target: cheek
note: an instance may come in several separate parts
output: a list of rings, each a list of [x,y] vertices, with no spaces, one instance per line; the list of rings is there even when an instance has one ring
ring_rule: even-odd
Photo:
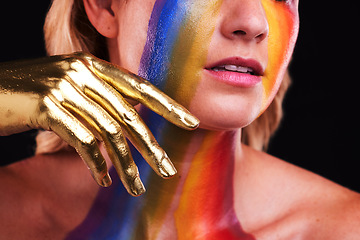
[[[268,106],[272,101],[278,90],[288,65],[296,42],[298,31],[298,16],[296,7],[287,5],[283,3],[277,2],[270,0],[262,0],[263,7],[264,7],[269,26],[268,49],[268,64],[262,81],[263,85],[263,91],[262,108],[261,112],[265,111]]]
[[[263,89],[260,83],[259,85],[250,89],[244,89],[234,88],[215,81],[209,81],[205,79],[200,82],[192,103],[189,108],[190,112],[194,113],[200,120],[200,127],[202,128],[216,130],[227,130],[241,128],[246,126],[252,122],[259,114],[261,106],[261,96]]]
[[[143,77],[151,82],[175,100],[186,107],[190,105],[201,76],[201,72],[207,57],[207,52],[211,37],[214,31],[217,17],[222,1],[220,0],[191,0],[193,1],[157,0],[154,6],[150,20],[147,35],[147,40],[140,63],[139,75]]]
[[[148,24],[153,6],[154,6],[154,2],[141,0],[132,0],[125,4],[122,2],[118,16],[119,31],[117,39],[109,39],[108,41],[110,57],[112,62],[117,64],[134,73],[138,72],[140,61],[147,38],[147,34]]]

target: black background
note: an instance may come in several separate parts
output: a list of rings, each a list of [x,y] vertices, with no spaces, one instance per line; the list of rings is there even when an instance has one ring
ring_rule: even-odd
[[[358,72],[359,54],[358,43],[359,39],[357,12],[357,2],[321,1],[300,0],[300,33],[290,68],[292,79],[292,83],[284,102],[285,115],[281,126],[271,143],[269,152],[274,155],[325,177],[354,190],[360,191],[359,163],[360,158],[358,152],[359,145],[358,106],[360,93]],[[0,16],[1,35],[0,54],[0,62],[26,58],[40,57],[45,55],[42,26],[50,1],[35,4],[31,1],[7,1],[3,7]],[[16,139],[13,143],[8,139],[0,138],[0,149],[3,153],[2,161],[6,161],[8,153],[21,152],[21,139]],[[14,143],[18,147],[13,149]]]

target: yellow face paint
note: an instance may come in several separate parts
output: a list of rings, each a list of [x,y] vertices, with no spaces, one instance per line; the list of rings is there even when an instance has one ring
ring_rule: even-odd
[[[209,45],[215,28],[216,20],[222,1],[216,0],[206,1],[200,0],[202,1],[195,1],[192,5],[189,14],[186,18],[186,24],[181,28],[179,37],[176,43],[172,56],[172,60],[165,92],[169,94],[184,105],[189,106],[198,84],[201,78],[202,71],[206,61]]]

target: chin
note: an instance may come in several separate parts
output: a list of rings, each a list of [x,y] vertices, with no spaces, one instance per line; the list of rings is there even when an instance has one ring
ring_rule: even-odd
[[[263,88],[261,83],[249,88],[236,87],[206,78],[198,85],[196,92],[192,98],[190,106],[187,106],[189,111],[197,117],[200,121],[200,128],[212,130],[232,130],[245,127],[255,120],[259,115],[261,111],[263,98]]]
[[[220,81],[216,81],[209,77],[207,77],[202,79],[197,87],[196,91],[191,100],[190,105],[186,106],[190,112],[196,116],[200,121],[200,128],[212,130],[233,130],[245,127],[255,120],[260,114],[262,106],[263,96],[263,87],[261,83],[259,83],[251,87],[238,87],[227,84]]]
[[[251,114],[238,116],[238,114],[234,114],[230,117],[227,117],[229,116],[225,114],[223,115],[218,112],[214,114],[197,116],[200,120],[200,128],[209,130],[220,131],[225,131],[234,130],[246,127],[248,125],[253,121],[256,119],[256,114],[255,116]]]
[[[230,96],[226,98],[221,98],[221,101],[212,96],[211,99],[206,100],[206,98],[202,101],[198,101],[197,104],[192,104],[189,109],[200,121],[200,128],[205,129],[219,131],[224,131],[233,130],[245,127],[255,120],[259,116],[261,109],[261,100],[254,101],[250,101],[241,96],[235,97]]]

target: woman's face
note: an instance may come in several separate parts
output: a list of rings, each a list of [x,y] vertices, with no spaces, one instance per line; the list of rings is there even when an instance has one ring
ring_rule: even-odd
[[[109,48],[111,61],[139,74],[157,86],[170,96],[185,106],[200,119],[202,128],[221,130],[244,127],[250,123],[266,109],[277,92],[294,47],[298,31],[298,0],[277,1],[273,0],[130,0],[120,1],[119,10],[116,14],[119,30],[116,39],[109,40]]]

